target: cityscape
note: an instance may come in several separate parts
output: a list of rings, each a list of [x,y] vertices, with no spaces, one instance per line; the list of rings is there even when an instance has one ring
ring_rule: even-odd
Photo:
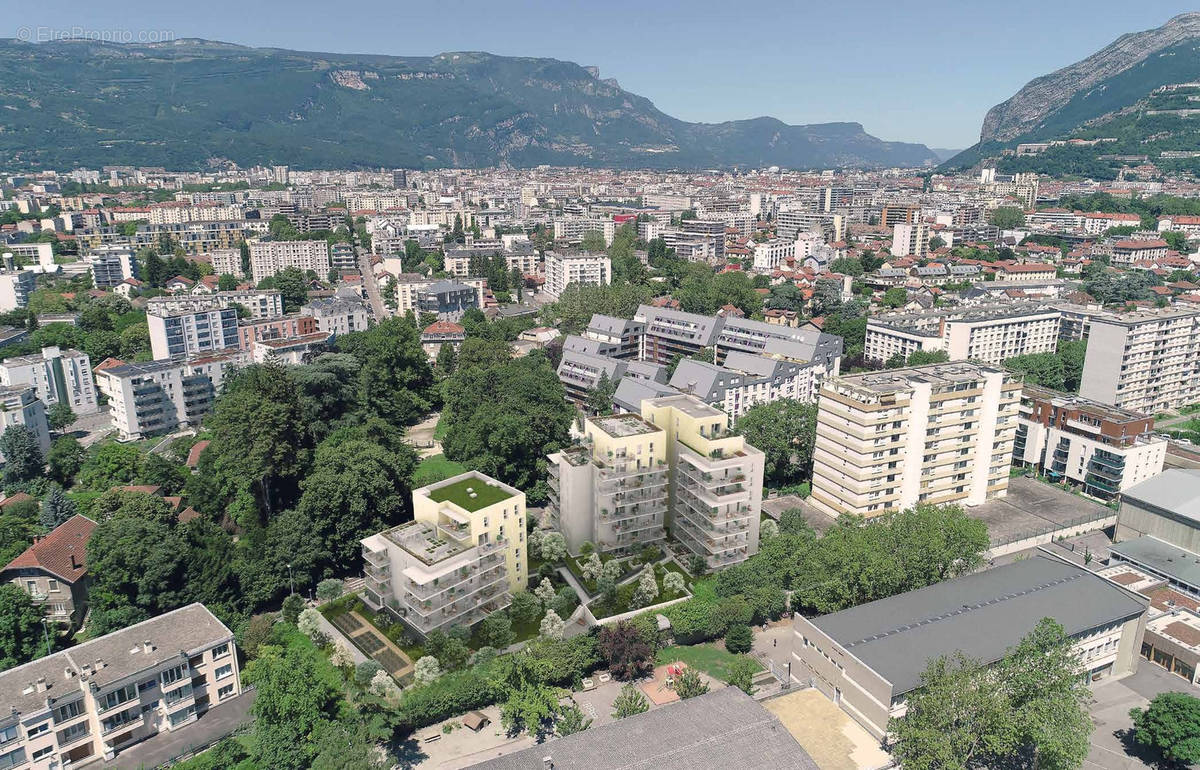
[[[166,10],[139,29],[41,26],[33,10],[0,52],[0,769],[286,770],[715,768],[1136,770],[1200,765],[1200,123],[1200,13],[1144,9],[1139,27],[1082,29],[1053,72],[1008,64],[1007,99],[970,117],[970,142],[949,119],[921,142],[887,99],[833,122],[786,122],[856,105],[821,92],[772,116],[719,121],[674,93],[662,110],[608,73],[630,63],[573,63],[530,37],[528,54],[368,52],[331,32],[331,53],[273,47],[252,13],[245,46],[182,33]],[[1034,43],[1005,38],[999,58],[1020,59]],[[705,0],[680,31],[721,14]],[[410,50],[475,34],[445,29]],[[782,40],[763,40],[767,57],[793,57]]]

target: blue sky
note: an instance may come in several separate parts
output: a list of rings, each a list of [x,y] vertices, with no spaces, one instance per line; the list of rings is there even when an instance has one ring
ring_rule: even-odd
[[[482,50],[505,55],[546,56],[599,66],[604,77],[616,77],[624,88],[651,99],[661,110],[685,120],[714,121],[770,115],[792,123],[856,120],[880,138],[921,142],[934,147],[962,148],[975,142],[985,110],[1013,94],[1030,79],[1081,59],[1125,33],[1156,27],[1189,6],[1156,0],[1008,0],[1002,4],[971,0],[859,0],[801,0],[751,3],[726,0],[613,0],[585,3],[574,0],[358,0],[348,3],[283,0],[119,0],[108,3],[46,1],[10,5],[0,24],[0,36],[16,37],[21,29],[43,36],[47,30],[167,31],[176,37],[201,37],[251,45],[338,52],[421,55],[460,50]]]

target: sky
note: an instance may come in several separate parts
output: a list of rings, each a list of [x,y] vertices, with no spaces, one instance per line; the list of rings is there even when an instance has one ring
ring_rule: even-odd
[[[50,0],[19,4],[12,0],[0,19],[0,36],[39,39],[81,31],[111,39],[202,38],[252,45],[316,51],[428,56],[449,51],[484,51],[505,55],[551,57],[599,67],[602,77],[616,77],[623,88],[652,100],[662,111],[684,120],[713,122],[769,115],[790,123],[855,121],[880,138],[958,149],[975,143],[985,111],[1015,93],[1031,79],[1082,59],[1126,33],[1157,27],[1189,6],[1158,0],[1007,0],[1003,4],[970,0],[807,0],[744,2],[733,0],[610,0],[602,3],[573,0],[357,0],[347,3],[282,0],[119,0],[105,3]]]

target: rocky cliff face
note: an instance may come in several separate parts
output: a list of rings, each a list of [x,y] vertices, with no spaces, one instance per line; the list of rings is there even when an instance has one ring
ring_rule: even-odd
[[[1135,66],[1159,51],[1192,38],[1200,38],[1200,12],[1189,12],[1175,17],[1159,28],[1124,35],[1105,48],[1083,60],[1053,73],[1032,80],[1011,98],[989,110],[983,122],[980,141],[1009,141],[1033,130],[1048,116],[1074,96]]]

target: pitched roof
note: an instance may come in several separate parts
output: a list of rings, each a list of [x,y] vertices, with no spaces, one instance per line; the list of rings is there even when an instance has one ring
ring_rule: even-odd
[[[185,463],[189,468],[197,468],[201,455],[211,442],[210,440],[199,440],[190,449]]]
[[[53,574],[65,582],[74,583],[86,573],[86,545],[97,523],[78,513],[37,541],[9,563],[5,569],[38,567]]]

